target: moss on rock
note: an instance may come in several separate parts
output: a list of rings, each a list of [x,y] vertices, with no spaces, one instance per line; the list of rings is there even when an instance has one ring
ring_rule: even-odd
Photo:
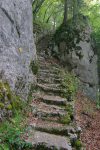
[[[65,99],[66,97],[68,101],[72,101],[73,100],[78,87],[78,81],[76,77],[75,78],[74,74],[69,73],[62,70],[61,69],[61,73],[60,73],[63,78],[63,80],[61,80],[61,87],[63,92],[62,92],[61,96],[65,97]]]
[[[61,118],[60,121],[61,123],[66,124],[70,124],[71,120],[70,116],[71,115],[67,114]]]
[[[74,145],[77,150],[81,150],[82,146],[82,142],[80,140],[76,140],[75,144]]]
[[[17,110],[21,109],[22,107],[22,103],[21,99],[12,92],[8,83],[6,82],[2,82],[4,81],[0,80],[0,109],[2,109],[3,115],[5,114],[7,117],[7,112],[10,111],[13,113]],[[4,117],[5,117],[5,116],[1,116]]]
[[[10,104],[6,107],[8,110],[12,110],[12,105]]]
[[[2,110],[5,106],[1,101],[0,103],[0,107]]]

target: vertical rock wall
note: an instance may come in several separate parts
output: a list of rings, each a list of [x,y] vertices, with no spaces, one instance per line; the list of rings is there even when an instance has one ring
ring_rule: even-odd
[[[33,34],[33,30],[32,19],[33,21],[32,14],[32,1],[30,0],[0,0],[0,79],[7,80],[9,83],[12,89],[13,90],[18,94],[19,94],[25,98],[28,94],[30,86],[31,83],[35,83],[35,77],[32,73],[32,72],[30,68],[30,63],[36,59],[36,50],[34,42]]]

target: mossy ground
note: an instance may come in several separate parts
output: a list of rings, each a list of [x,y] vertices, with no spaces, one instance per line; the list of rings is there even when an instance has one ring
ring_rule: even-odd
[[[62,124],[70,124],[71,123],[71,119],[69,114],[67,114],[61,118],[60,121]]]
[[[24,143],[26,142],[21,139],[22,132],[23,134],[27,126],[27,116],[30,111],[31,110],[29,105],[26,104],[31,101],[29,100],[32,99],[31,91],[29,97],[28,102],[23,101],[20,97],[13,94],[8,83],[2,83],[4,82],[0,81],[0,108],[5,109],[8,111],[12,111],[12,117],[9,118],[1,123],[0,124],[0,150],[17,150],[19,149],[24,150],[28,150],[33,146],[29,143]]]
[[[74,74],[67,72],[63,70],[62,69],[60,73],[63,79],[62,81],[61,79],[61,87],[63,92],[62,92],[61,96],[65,98],[69,101],[73,101],[78,88],[78,80],[75,76]]]
[[[27,120],[26,119],[25,114],[24,114],[20,111],[18,112],[10,119],[8,120],[10,121],[6,121],[0,124],[0,150],[4,149],[5,150],[19,150],[17,149],[25,150],[29,150],[30,147],[32,147],[30,143],[28,143],[26,144],[22,138],[21,137],[21,136],[24,132],[27,124]]]

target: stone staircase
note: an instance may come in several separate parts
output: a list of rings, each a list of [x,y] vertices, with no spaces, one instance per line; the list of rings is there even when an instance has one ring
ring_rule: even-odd
[[[55,62],[46,58],[43,56],[38,56],[38,59],[40,66],[38,74],[37,92],[33,94],[33,100],[31,104],[32,111],[32,115],[29,122],[29,126],[30,132],[26,140],[28,142],[33,144],[34,150],[72,150],[74,149],[71,144],[71,142],[77,138],[77,132],[78,132],[75,126],[75,124],[73,120],[73,113],[74,115],[73,108],[73,102],[68,102],[66,98],[63,98],[60,96],[62,92],[61,86],[60,84],[63,79],[60,74],[60,66]]]

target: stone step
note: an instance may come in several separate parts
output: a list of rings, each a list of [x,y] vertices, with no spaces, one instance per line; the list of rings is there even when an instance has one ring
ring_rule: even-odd
[[[63,92],[61,88],[59,86],[58,88],[58,84],[56,87],[56,84],[37,84],[37,87],[41,89],[46,92],[51,92],[61,94]],[[55,86],[55,87],[54,88],[54,86]]]
[[[38,79],[37,79],[39,83],[47,83],[45,84],[52,83],[50,84],[55,83],[59,83],[63,80],[59,78],[47,77],[49,78],[42,77],[38,77]]]
[[[34,149],[37,150],[72,150],[72,147],[69,145],[71,145],[69,141],[66,137],[62,136],[52,135],[54,134],[49,134],[44,132],[36,131],[37,132],[33,133],[33,135],[31,134],[25,141],[29,143],[32,143]]]
[[[58,70],[58,73],[60,69],[58,68],[60,67],[57,68],[51,65],[48,66],[42,65],[40,63],[39,68],[41,70],[47,70],[57,72]]]
[[[63,135],[68,136],[70,134],[75,134],[76,133],[76,129],[75,131],[74,127],[66,125],[64,125],[59,123],[47,121],[43,121],[42,119],[36,119],[38,120],[33,119],[35,120],[31,121],[29,125],[33,128],[39,131],[45,132],[58,135],[61,135],[65,136]]]
[[[41,96],[41,100],[46,103],[48,104],[61,105],[67,106],[65,105],[67,105],[67,100],[66,99],[59,96],[45,95],[42,97]]]
[[[40,67],[39,72],[47,73],[51,73],[58,74],[60,71],[60,69],[53,69],[55,68],[47,69],[48,68],[42,69]]]
[[[45,78],[51,78],[49,77],[54,78],[55,78],[59,79],[60,77],[60,75],[58,74],[50,73],[38,72],[38,77]]]
[[[45,60],[46,59],[42,56],[38,56],[38,58],[37,59],[41,61],[41,60]]]
[[[67,111],[63,108],[53,105],[48,105],[42,102],[38,102],[34,100],[31,105],[33,114],[36,116],[40,117],[38,118],[47,117],[53,117],[51,116],[56,117],[62,117],[66,115],[67,115]]]
[[[54,64],[47,62],[49,63],[44,62],[40,62],[39,65],[40,69],[46,70],[44,69],[53,70],[59,71],[60,69],[60,67],[58,65]]]
[[[52,64],[48,65],[44,65],[46,64],[42,65],[40,63],[39,68],[41,70],[46,70],[57,73],[60,72],[60,68],[58,67],[54,67]]]
[[[39,84],[40,86],[43,85],[46,87],[54,88],[58,88],[62,85],[58,84],[52,83],[54,84]]]
[[[46,84],[51,83],[49,84],[56,83],[60,83],[60,81],[58,80],[53,81],[51,78],[51,81],[48,77],[48,79],[38,78],[37,81],[39,84]]]

